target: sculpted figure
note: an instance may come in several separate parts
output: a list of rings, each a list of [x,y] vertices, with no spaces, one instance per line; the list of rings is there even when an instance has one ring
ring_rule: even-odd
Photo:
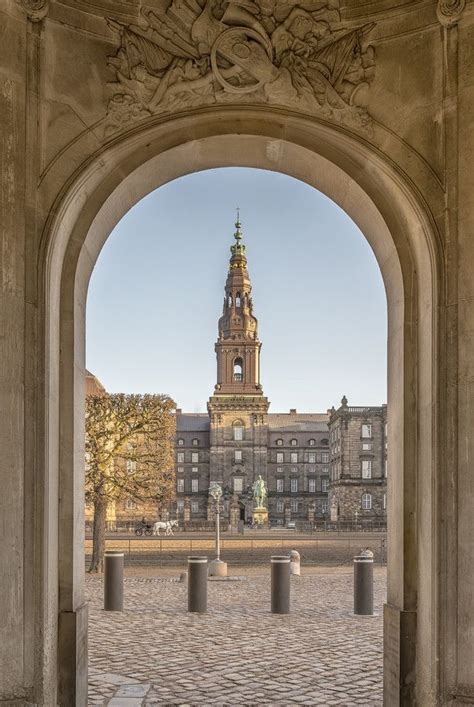
[[[267,495],[267,491],[265,486],[265,482],[260,474],[253,485],[253,494],[255,503],[257,508],[260,508],[264,507],[264,503]]]

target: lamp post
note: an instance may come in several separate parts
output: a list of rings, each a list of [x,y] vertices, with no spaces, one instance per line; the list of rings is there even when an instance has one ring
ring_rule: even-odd
[[[227,563],[220,560],[220,502],[223,492],[221,485],[214,481],[209,488],[209,495],[215,500],[216,514],[216,559],[209,563],[209,575],[223,577],[227,576]]]

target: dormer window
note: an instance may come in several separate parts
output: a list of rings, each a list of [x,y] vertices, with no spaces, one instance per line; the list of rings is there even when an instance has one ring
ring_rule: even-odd
[[[283,438],[282,440],[281,438],[276,440],[276,445],[278,446],[282,446],[283,444]]]
[[[178,441],[178,446],[184,446],[184,440],[183,438],[179,438]]]
[[[291,447],[292,446],[296,446],[297,444],[297,440],[293,438],[293,439],[290,440]]]
[[[199,444],[199,440],[197,438],[193,438],[192,441],[192,445],[194,446],[198,446]]]
[[[236,382],[242,382],[243,380],[243,361],[241,357],[237,357],[234,361],[233,372],[233,380]]]

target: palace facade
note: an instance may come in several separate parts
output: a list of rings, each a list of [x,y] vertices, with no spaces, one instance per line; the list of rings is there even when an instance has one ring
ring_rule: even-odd
[[[260,474],[267,485],[269,518],[271,524],[284,525],[291,521],[384,519],[386,514],[386,407],[349,407],[344,397],[340,408],[321,413],[298,413],[295,408],[286,413],[271,413],[260,380],[260,353],[262,345],[258,336],[258,322],[254,314],[251,283],[247,267],[246,248],[242,241],[241,223],[237,220],[228,271],[222,313],[218,325],[218,337],[215,347],[217,362],[217,382],[207,405],[208,413],[192,414],[177,410],[176,427],[176,510],[178,517],[186,522],[212,519],[214,506],[208,495],[209,484],[216,481],[223,486],[224,517],[231,526],[251,519],[253,506],[252,485]]]

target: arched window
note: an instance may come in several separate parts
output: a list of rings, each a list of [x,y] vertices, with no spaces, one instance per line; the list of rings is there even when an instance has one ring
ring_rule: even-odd
[[[291,447],[292,446],[296,446],[297,444],[297,440],[293,438],[293,439],[290,440]]]
[[[178,441],[178,446],[184,446],[184,440],[183,438],[179,438]]]
[[[279,446],[283,446],[283,439],[280,438],[276,440],[276,445]]]
[[[314,438],[310,438],[308,442],[309,446],[315,446],[315,440]]]
[[[371,510],[372,508],[372,495],[368,493],[364,493],[362,496],[361,504],[361,508],[364,510]]]
[[[243,380],[243,361],[241,357],[237,357],[234,361],[233,372],[233,380],[237,382],[242,382]]]
[[[242,441],[244,437],[244,426],[241,420],[237,420],[233,422],[233,437],[234,441]]]
[[[231,307],[232,305],[232,295],[229,294],[228,299],[228,307]]]
[[[235,302],[235,306],[240,308],[241,304],[241,296],[239,292],[236,295]]]

